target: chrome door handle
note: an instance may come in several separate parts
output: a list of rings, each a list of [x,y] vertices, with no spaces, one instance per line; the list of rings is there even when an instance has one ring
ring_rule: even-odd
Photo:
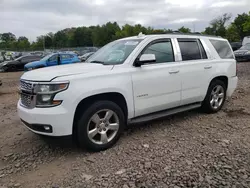
[[[205,66],[204,69],[211,69],[213,67],[211,66]]]
[[[168,72],[171,74],[175,74],[179,73],[179,70],[173,70]]]

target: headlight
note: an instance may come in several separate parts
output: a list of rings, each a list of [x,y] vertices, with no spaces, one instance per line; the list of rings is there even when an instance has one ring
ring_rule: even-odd
[[[34,89],[34,93],[36,93],[36,107],[50,107],[60,105],[62,102],[62,100],[54,100],[55,95],[60,92],[65,90],[68,88],[69,82],[62,82],[64,83],[59,83],[39,84],[35,85]]]
[[[250,51],[249,51],[247,52],[246,53],[246,54],[250,54]]]
[[[68,82],[63,82],[65,83],[54,83],[44,84],[40,83],[42,84],[37,84],[35,87],[35,91],[33,92],[40,94],[56,93],[61,91],[67,89],[67,88],[69,84]]]

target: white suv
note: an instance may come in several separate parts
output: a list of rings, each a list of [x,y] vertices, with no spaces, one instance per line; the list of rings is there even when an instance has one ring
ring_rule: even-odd
[[[219,111],[225,102],[226,96],[230,97],[237,86],[236,63],[232,50],[227,40],[217,37],[198,35],[165,34],[163,35],[140,35],[122,39],[109,43],[98,51],[84,63],[45,68],[28,72],[21,77],[20,93],[21,97],[18,103],[18,113],[24,124],[33,132],[44,135],[55,136],[73,135],[81,145],[95,151],[103,150],[112,146],[119,138],[125,126],[129,123],[141,122],[200,107],[208,113],[214,113]]]

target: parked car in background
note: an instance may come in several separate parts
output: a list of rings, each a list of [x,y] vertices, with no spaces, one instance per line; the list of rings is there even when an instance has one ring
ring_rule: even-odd
[[[39,61],[32,62],[25,65],[24,70],[27,71],[40,68],[46,67],[59,65],[70,64],[80,62],[79,58],[78,57],[75,53],[69,53],[61,52],[59,53],[54,53],[46,56]]]
[[[79,56],[79,59],[82,61],[80,62],[85,62],[89,57],[95,53],[96,52],[90,52],[88,53],[87,53],[81,56]]]
[[[0,63],[4,61],[4,56],[0,55]]]
[[[250,36],[245,36],[242,42],[242,46],[244,46],[249,43],[250,45]]]
[[[234,52],[236,60],[239,62],[244,61],[250,61],[250,43],[247,43],[247,44],[243,46],[238,50]]]
[[[79,63],[73,66],[67,65],[54,68],[46,68],[46,70],[36,70],[27,72],[22,75],[20,82],[20,99],[18,103],[18,114],[24,124],[32,131],[38,134],[53,136],[60,136],[73,135],[78,142],[80,146],[96,151],[108,149],[117,142],[127,124],[143,122],[192,109],[199,108],[208,113],[215,113],[221,110],[227,97],[231,96],[236,88],[238,81],[236,63],[232,50],[228,41],[222,38],[197,35],[163,34],[165,35],[140,35],[113,41],[99,50],[84,63]]]
[[[30,55],[25,55],[27,56],[22,56],[14,60],[10,61],[5,61],[1,63],[0,64],[0,72],[19,71],[23,71],[24,69],[25,64],[30,63],[30,62],[40,60],[41,58],[40,56]]]
[[[234,42],[230,43],[231,46],[233,50],[234,51],[235,51],[242,47],[242,42]]]
[[[36,52],[31,52],[30,54],[43,57],[44,56],[44,52],[42,51],[34,51]]]

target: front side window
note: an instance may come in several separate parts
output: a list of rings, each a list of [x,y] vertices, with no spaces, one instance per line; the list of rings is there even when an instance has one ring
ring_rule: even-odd
[[[58,55],[53,55],[53,56],[49,58],[49,62],[57,61]]]
[[[227,41],[220,40],[210,39],[210,41],[219,55],[221,57],[219,58],[226,59],[232,59],[234,58],[233,53]]]
[[[182,61],[195,60],[203,59],[207,59],[207,56],[205,51],[201,43],[198,39],[178,39],[178,41],[182,57]]]
[[[165,40],[167,41],[163,41],[155,42],[151,44],[144,50],[142,54],[154,54],[156,58],[156,62],[154,63],[161,63],[170,62],[174,62],[174,55],[172,45],[170,40]]]
[[[105,46],[92,55],[87,61],[87,62],[94,63],[100,63],[106,65],[113,65],[120,64],[124,63],[127,58],[143,39],[128,39],[126,40],[118,40],[110,43]]]
[[[250,50],[250,44],[247,44],[243,46],[239,49],[242,50]]]

